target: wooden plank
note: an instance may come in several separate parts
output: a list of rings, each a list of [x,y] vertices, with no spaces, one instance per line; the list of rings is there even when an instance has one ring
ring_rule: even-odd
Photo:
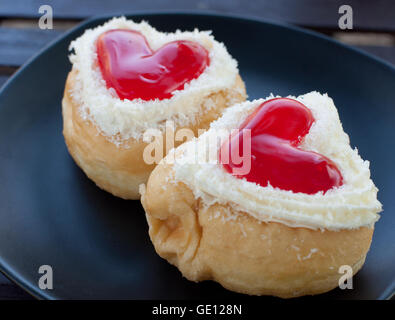
[[[62,32],[55,30],[26,29],[0,28],[0,66],[19,66],[25,62],[29,58],[62,33]]]
[[[21,65],[48,43],[61,34],[61,31],[55,30],[25,29],[0,28],[0,66],[9,66],[16,67]],[[360,48],[378,56],[395,64],[395,47],[363,46],[359,46]],[[1,69],[0,70],[0,74],[5,74]]]
[[[131,1],[117,0],[106,1],[86,0],[57,0],[49,2],[53,9],[55,18],[70,19],[83,19],[96,15],[116,15],[149,10],[161,11],[166,10],[207,10],[225,13],[234,13],[242,15],[250,15],[272,20],[300,25],[309,27],[338,29],[338,21],[339,17],[338,10],[341,5],[345,4],[352,5],[354,16],[354,28],[362,30],[380,30],[395,31],[395,0],[377,0],[373,1],[359,0],[323,0],[319,1],[313,0],[275,0],[248,1],[242,0],[202,0],[196,1],[174,0],[135,0]],[[43,0],[13,0],[0,2],[0,17],[7,18],[12,17],[39,18],[38,8],[43,4]]]
[[[0,27],[16,28],[21,29],[37,29],[38,27],[38,19],[28,19],[17,18],[13,19],[6,19],[0,20]],[[53,24],[54,29],[59,30],[67,30],[72,28],[76,26],[81,21],[77,20],[62,20],[56,19],[54,25]]]

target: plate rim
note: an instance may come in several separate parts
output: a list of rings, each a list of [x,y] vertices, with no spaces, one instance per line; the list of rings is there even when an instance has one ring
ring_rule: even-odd
[[[252,15],[245,15],[229,13],[221,13],[210,10],[166,10],[162,11],[148,10],[141,10],[133,12],[124,12],[110,15],[106,14],[93,16],[80,22],[74,27],[61,34],[51,41],[21,65],[19,69],[10,77],[7,80],[0,89],[0,96],[7,90],[9,85],[23,73],[27,67],[46,51],[55,46],[66,37],[78,30],[82,30],[90,23],[100,20],[107,20],[116,17],[124,16],[131,19],[143,16],[156,16],[179,15],[200,16],[214,19],[217,18],[239,20],[274,26],[291,31],[306,34],[314,38],[320,39],[365,57],[387,68],[395,74],[395,65],[383,59],[358,48],[342,43],[335,39],[315,31],[296,26],[286,22],[281,22]],[[53,294],[49,291],[40,290],[30,282],[25,279],[8,265],[4,258],[0,256],[0,271],[5,277],[32,296],[37,299],[45,299],[49,300],[66,299]],[[394,279],[377,298],[377,300],[389,300],[393,298],[395,294],[395,279]]]

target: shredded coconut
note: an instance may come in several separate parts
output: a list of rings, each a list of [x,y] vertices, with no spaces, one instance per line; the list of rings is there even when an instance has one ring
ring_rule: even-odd
[[[86,30],[84,34],[70,44],[70,50],[75,52],[69,56],[74,68],[77,72],[76,78],[76,84],[72,90],[71,95],[81,107],[80,112],[82,118],[93,122],[101,133],[117,144],[129,138],[140,139],[144,131],[150,128],[164,130],[164,120],[172,120],[178,125],[188,125],[195,122],[203,107],[208,108],[213,107],[212,101],[206,99],[210,94],[233,87],[238,73],[237,62],[229,55],[223,43],[216,42],[210,31],[200,31],[196,29],[192,31],[182,32],[178,30],[174,33],[165,33],[157,31],[146,22],[136,23],[121,17],[112,19],[103,25],[92,29]],[[201,75],[184,86],[183,90],[175,91],[170,99],[145,101],[140,99],[128,100],[119,100],[114,90],[108,90],[97,65],[97,56],[95,42],[98,36],[106,31],[119,28],[132,29],[140,32],[145,36],[153,51],[169,42],[179,40],[188,40],[197,42],[209,50],[210,64]]]
[[[280,222],[292,227],[306,227],[316,229],[349,229],[373,225],[379,218],[378,214],[381,210],[381,205],[377,198],[377,189],[370,178],[369,162],[361,159],[357,150],[350,147],[348,134],[344,133],[335,104],[326,94],[322,95],[316,91],[297,97],[290,97],[301,102],[312,111],[315,121],[299,148],[317,152],[331,159],[337,165],[343,176],[343,186],[329,190],[324,195],[322,191],[312,195],[282,190],[271,186],[263,187],[245,180],[237,178],[226,172],[218,162],[218,152],[210,152],[209,156],[214,155],[214,159],[207,160],[207,150],[218,150],[217,140],[210,139],[210,135],[217,135],[223,131],[224,139],[229,134],[229,130],[238,128],[247,116],[257,107],[268,99],[273,99],[273,95],[265,99],[244,102],[227,109],[221,118],[211,124],[210,130],[180,147],[180,156],[175,160],[174,168],[176,180],[186,183],[193,191],[196,198],[200,198],[207,203],[216,203],[227,204],[237,210],[246,212],[260,221],[271,221]],[[196,150],[198,150],[198,161],[193,160],[196,156]],[[209,144],[212,140],[216,144]]]

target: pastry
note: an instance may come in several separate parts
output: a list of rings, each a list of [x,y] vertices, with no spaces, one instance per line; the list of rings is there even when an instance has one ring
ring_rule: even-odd
[[[67,78],[62,105],[64,127],[63,131],[68,150],[76,162],[88,176],[101,188],[124,199],[139,199],[138,185],[147,181],[149,175],[157,163],[146,161],[143,156],[145,148],[151,141],[144,134],[153,129],[158,135],[163,135],[168,121],[172,123],[175,131],[184,128],[191,129],[196,136],[198,129],[208,128],[211,121],[215,120],[225,108],[234,103],[244,101],[246,97],[244,85],[238,73],[237,63],[229,54],[224,45],[216,41],[210,33],[196,30],[189,32],[161,33],[145,22],[137,23],[122,17],[113,19],[101,26],[89,30],[70,44],[72,69]],[[163,154],[171,148],[164,146]],[[183,141],[174,141],[176,146]]]
[[[338,286],[340,277],[339,268],[344,265],[350,266],[354,275],[362,266],[370,246],[375,223],[382,206],[377,199],[377,189],[370,178],[369,162],[361,159],[357,150],[350,147],[348,135],[344,132],[334,102],[326,95],[312,92],[298,97],[273,97],[240,103],[226,109],[222,117],[212,123],[209,130],[197,138],[183,144],[168,154],[153,171],[146,186],[141,186],[142,200],[149,226],[149,234],[157,253],[179,269],[186,278],[193,281],[214,280],[229,290],[252,295],[271,295],[286,298],[324,293]]]

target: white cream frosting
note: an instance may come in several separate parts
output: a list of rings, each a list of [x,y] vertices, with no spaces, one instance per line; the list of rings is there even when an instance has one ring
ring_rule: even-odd
[[[74,50],[74,54],[70,54],[70,60],[77,71],[76,84],[72,90],[71,95],[81,106],[80,111],[83,119],[92,121],[105,136],[109,137],[116,142],[132,138],[137,139],[141,138],[144,131],[149,128],[163,129],[165,120],[173,120],[175,124],[181,126],[193,123],[203,108],[208,109],[213,106],[208,96],[213,93],[226,89],[230,89],[235,83],[238,72],[237,63],[229,54],[223,44],[215,41],[210,31],[200,31],[196,29],[190,32],[163,33],[156,30],[146,22],[136,23],[121,16],[120,18],[114,18],[106,23],[93,29],[86,30],[84,34],[70,44],[70,50]],[[189,40],[199,43],[209,51],[210,64],[201,75],[184,86],[184,90],[174,91],[171,99],[144,101],[140,99],[128,100],[120,100],[114,90],[108,90],[97,64],[97,56],[95,42],[99,35],[108,30],[117,28],[130,29],[141,32],[146,38],[151,48],[156,50],[168,42],[179,40]]]
[[[210,129],[198,138],[184,144],[176,151],[177,155],[174,165],[175,181],[181,181],[191,188],[196,198],[201,198],[206,205],[217,203],[229,204],[237,210],[246,212],[260,221],[275,221],[294,227],[303,227],[329,229],[333,230],[357,228],[363,226],[372,226],[379,218],[378,214],[381,210],[381,205],[377,198],[377,189],[370,178],[369,162],[361,159],[357,150],[350,147],[348,135],[344,132],[335,106],[331,98],[316,92],[311,92],[293,99],[300,101],[312,111],[315,121],[299,147],[302,149],[317,152],[329,158],[337,165],[343,176],[343,185],[329,190],[324,194],[320,192],[313,195],[282,190],[271,186],[263,187],[245,180],[237,178],[226,172],[218,162],[218,142],[211,138],[217,135],[223,140],[228,136],[229,130],[238,128],[244,120],[254,109],[265,101],[274,97],[241,103],[227,109],[221,118],[211,124]],[[207,152],[211,149],[217,152]]]

